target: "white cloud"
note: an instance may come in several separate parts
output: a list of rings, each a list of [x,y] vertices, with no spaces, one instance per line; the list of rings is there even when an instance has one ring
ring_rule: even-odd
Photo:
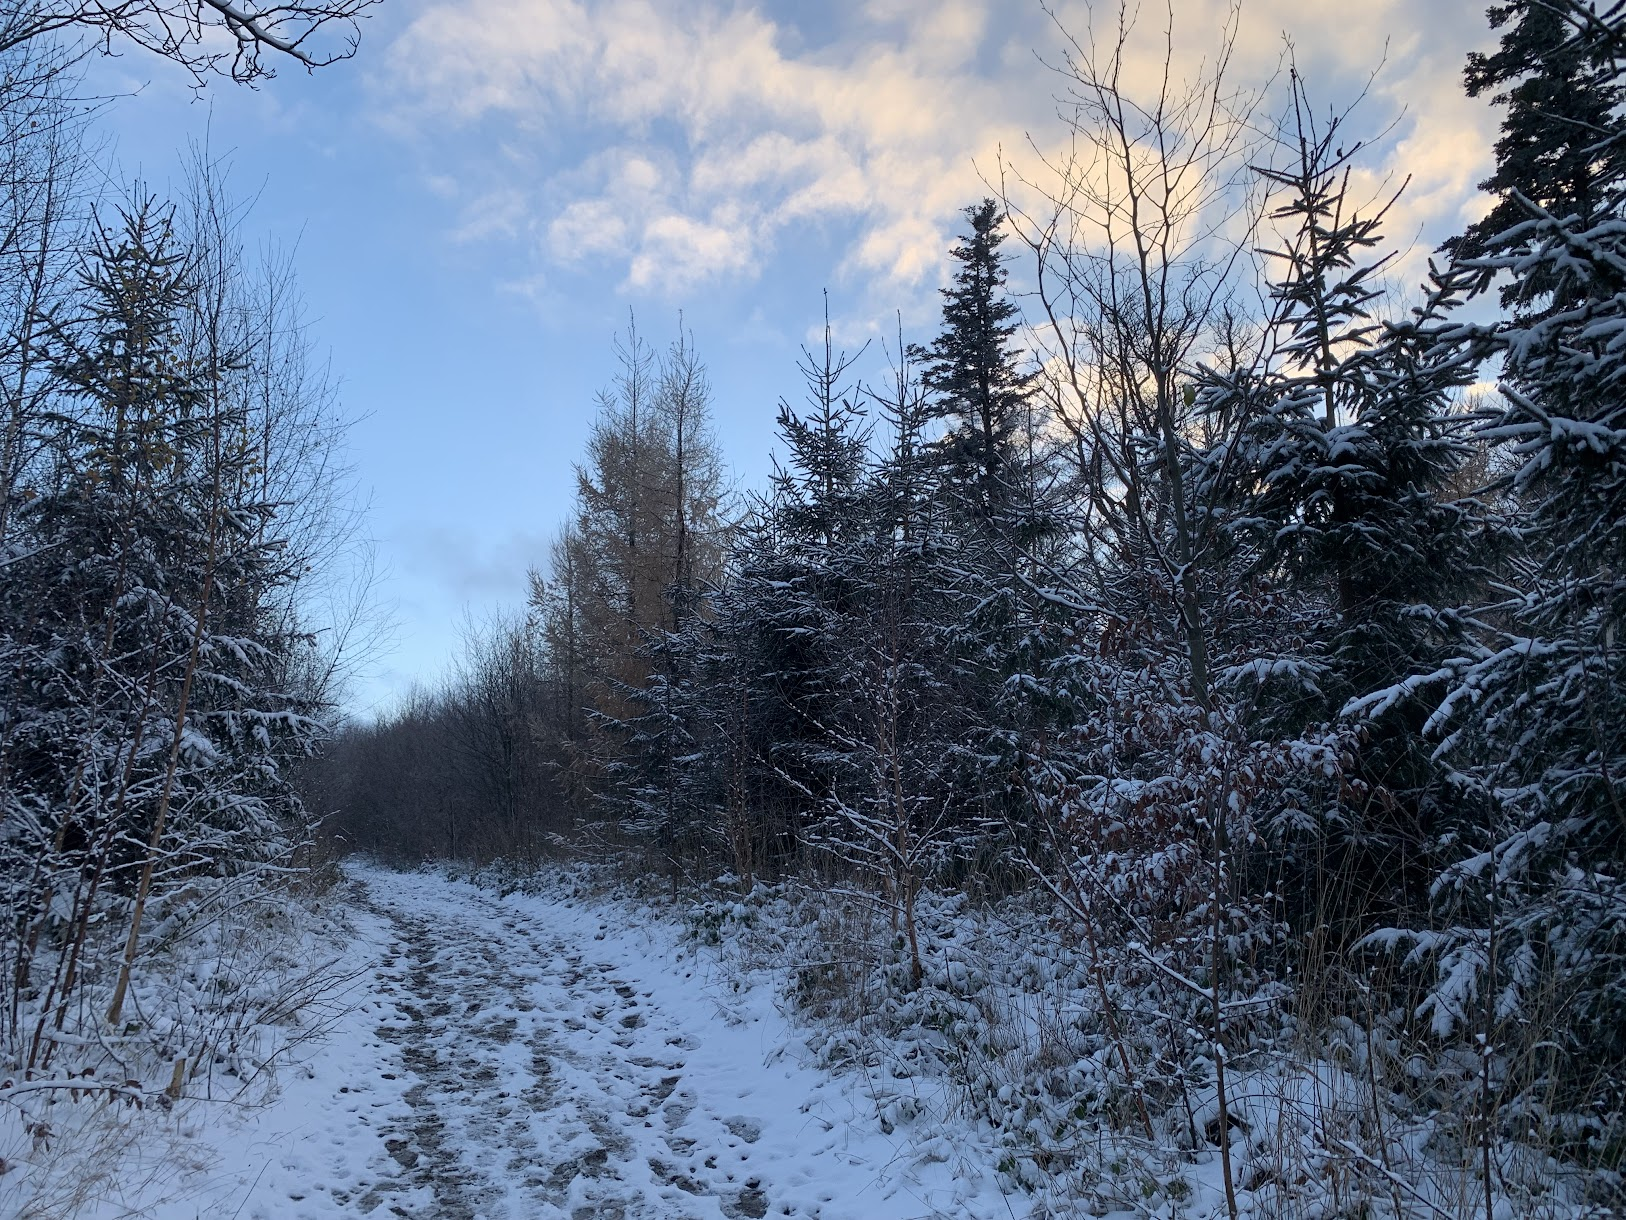
[[[714,220],[702,221],[677,213],[669,213],[652,218],[645,226],[641,245],[629,268],[627,282],[635,288],[657,288],[664,286],[697,284],[714,275],[728,276],[749,270],[754,263],[748,228],[740,224],[723,209]]]
[[[1056,63],[1060,45],[1045,14],[1000,0],[832,0],[812,30],[788,1],[776,13],[710,0],[433,0],[388,52],[380,81],[401,130],[471,136],[471,147],[484,147],[492,132],[521,151],[472,166],[463,185],[464,235],[526,234],[548,260],[613,265],[626,289],[682,296],[715,281],[754,276],[800,226],[834,222],[853,234],[840,270],[885,300],[933,284],[961,207],[984,192],[977,167],[993,173],[1001,149],[1023,158],[1025,132],[1053,145],[1060,137],[1054,96],[1064,83],[1035,60],[1034,47]],[[1473,185],[1488,165],[1493,116],[1460,93],[1462,53],[1485,40],[1481,0],[1370,0],[1249,0],[1238,32],[1236,78],[1264,80],[1283,62],[1283,29],[1291,27],[1298,64],[1315,91],[1331,100],[1351,96],[1385,53],[1390,64],[1370,96],[1366,121],[1377,128],[1408,110],[1369,180],[1410,173],[1414,183],[1394,216],[1396,236],[1443,235],[1473,215]],[[1228,0],[1181,0],[1176,64],[1190,69],[1211,53]],[[1087,42],[1089,4],[1078,0],[1058,7],[1060,23]],[[1155,39],[1138,45],[1132,64],[1154,65],[1160,54]]]
[[[574,201],[553,221],[548,230],[550,248],[558,259],[568,261],[595,254],[625,255],[631,247],[631,237],[627,218],[612,201],[601,198]]]
[[[429,7],[390,50],[384,80],[401,129],[499,127],[560,147],[559,128],[582,128],[604,143],[546,166],[500,168],[524,179],[547,254],[555,259],[613,258],[630,288],[682,294],[713,278],[753,275],[790,226],[832,220],[856,221],[863,232],[847,269],[911,282],[938,265],[946,230],[959,207],[981,190],[972,161],[1020,135],[1024,109],[1032,118],[1049,105],[1042,96],[1021,98],[967,66],[989,42],[989,4],[967,0],[927,8],[890,1],[838,13],[842,35],[834,44],[791,52],[797,32],[756,12],[710,5],[614,0],[588,6],[565,0],[467,0]],[[469,191],[480,217],[463,225],[469,234],[513,224],[507,205],[514,182]]]

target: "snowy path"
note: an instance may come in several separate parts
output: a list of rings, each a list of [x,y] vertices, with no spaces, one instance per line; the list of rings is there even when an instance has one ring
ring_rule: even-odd
[[[483,896],[429,913],[392,895],[377,904],[395,928],[381,978],[404,1019],[382,1024],[378,1034],[399,1046],[402,1063],[415,1081],[402,1095],[411,1110],[384,1141],[401,1174],[375,1184],[359,1202],[361,1211],[378,1201],[399,1202],[411,1214],[413,1196],[430,1195],[428,1214],[452,1220],[474,1220],[505,1200],[534,1215],[555,1207],[571,1216],[612,1218],[672,1214],[680,1209],[672,1190],[711,1200],[728,1217],[763,1217],[768,1205],[750,1158],[762,1124],[748,1115],[719,1115],[715,1105],[704,1105],[685,1073],[697,1040],[603,960]]]
[[[669,928],[617,928],[604,910],[587,904],[489,892],[429,875],[357,872],[353,953],[364,966],[356,1006],[300,1071],[285,1071],[279,1101],[227,1128],[210,1121],[195,1137],[219,1151],[208,1185],[162,1216],[265,1217],[398,1216],[421,1220],[648,1220],[782,1216],[829,1220],[1013,1214],[981,1172],[956,1177],[944,1163],[909,1164],[900,1138],[881,1135],[860,1078],[835,1079],[804,1064],[766,986],[737,995],[707,969],[708,959],[681,953]]]

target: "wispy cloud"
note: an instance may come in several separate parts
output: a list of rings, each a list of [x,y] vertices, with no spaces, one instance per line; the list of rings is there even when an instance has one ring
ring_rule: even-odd
[[[1043,11],[998,0],[863,0],[759,9],[706,0],[434,0],[386,53],[378,78],[388,112],[401,129],[435,140],[456,165],[437,167],[438,190],[457,180],[464,238],[521,237],[545,264],[608,266],[627,290],[682,298],[713,282],[754,278],[807,227],[835,225],[848,241],[837,272],[879,297],[917,291],[934,281],[960,208],[980,194],[1002,151],[1022,157],[1030,134],[1041,144],[1059,139],[1056,95],[1064,84],[1034,54],[1059,60],[1057,34]],[[1349,96],[1386,57],[1368,106],[1372,125],[1398,124],[1371,181],[1410,173],[1414,182],[1394,219],[1404,237],[1456,227],[1475,209],[1473,185],[1488,166],[1492,120],[1484,106],[1461,97],[1463,50],[1484,40],[1480,0],[1368,0],[1253,0],[1244,7],[1237,48],[1239,77],[1262,78],[1280,64],[1289,30],[1301,71],[1328,99]],[[1181,0],[1176,15],[1186,67],[1208,54],[1229,5],[1222,0]],[[1061,24],[1081,38],[1089,36],[1092,7],[1079,0],[1056,8]],[[1147,5],[1141,23],[1155,28],[1162,16]],[[1141,71],[1153,71],[1158,54],[1150,47]]]
[[[681,296],[713,278],[751,276],[795,227],[836,220],[860,227],[845,270],[909,282],[928,272],[939,261],[945,224],[980,187],[975,166],[1050,108],[1029,55],[1012,80],[1000,55],[1017,34],[992,32],[989,4],[965,1],[927,6],[882,2],[832,9],[833,37],[816,43],[800,28],[754,10],[623,0],[588,5],[566,0],[469,0],[428,8],[390,50],[384,72],[391,110],[413,130],[494,128],[546,148],[529,161],[488,166],[489,181],[470,190],[465,234],[515,228],[511,191],[528,192],[530,234],[546,257],[565,262],[600,258],[617,265],[627,287]]]
[[[546,559],[549,537],[543,533],[520,530],[496,537],[482,537],[471,530],[424,520],[409,521],[385,541],[398,559],[404,574],[440,591],[454,606],[470,601],[497,598],[521,599],[524,595],[526,570]]]

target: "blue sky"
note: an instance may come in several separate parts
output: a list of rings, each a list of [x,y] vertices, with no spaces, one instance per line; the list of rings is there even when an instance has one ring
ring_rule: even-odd
[[[776,400],[797,394],[795,351],[821,321],[826,286],[838,335],[851,346],[892,330],[899,310],[910,338],[928,338],[959,209],[986,193],[981,176],[1056,143],[1056,31],[1035,0],[838,0],[750,5],[701,0],[384,0],[366,24],[358,58],[313,74],[288,70],[255,91],[218,83],[196,97],[180,73],[133,54],[94,65],[92,87],[121,95],[105,115],[116,173],[164,186],[189,138],[231,157],[235,190],[258,196],[249,231],[298,247],[299,277],[355,425],[350,442],[399,628],[395,646],[357,690],[357,709],[380,705],[446,670],[462,614],[521,604],[526,574],[569,509],[574,462],[591,419],[593,394],[612,374],[611,340],[631,311],[656,343],[673,335],[680,311],[711,371],[718,428],[737,480],[755,486],[766,475]],[[1392,228],[1418,244],[1409,266],[1478,208],[1473,186],[1488,171],[1495,116],[1460,93],[1463,54],[1486,41],[1482,0],[1245,0],[1238,41],[1237,79],[1264,79],[1280,62],[1285,31],[1319,97],[1348,97],[1382,63],[1363,116],[1372,129],[1396,122],[1371,169],[1414,176]],[[1226,3],[1175,0],[1179,57],[1192,64],[1208,50]],[[1073,34],[1088,30],[1088,4],[1053,5]],[[1161,6],[1148,5],[1142,25],[1158,27]]]

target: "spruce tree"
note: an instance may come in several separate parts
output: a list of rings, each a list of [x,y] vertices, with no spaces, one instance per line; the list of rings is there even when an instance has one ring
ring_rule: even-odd
[[[859,509],[870,438],[867,407],[860,392],[848,383],[852,368],[863,353],[851,354],[835,351],[827,311],[822,354],[804,348],[797,367],[807,389],[807,407],[799,412],[781,398],[777,415],[778,432],[786,453],[782,464],[776,459],[771,492],[773,516],[786,538],[810,545],[833,545],[860,525]]]
[[[1538,31],[1545,40],[1528,48],[1536,80],[1560,83],[1584,97],[1508,93],[1508,129],[1523,134],[1499,146],[1499,173],[1511,205],[1463,241],[1459,271],[1483,286],[1504,275],[1513,316],[1489,322],[1437,322],[1431,329],[1437,357],[1469,370],[1499,364],[1500,405],[1481,412],[1480,436],[1497,447],[1494,490],[1505,499],[1514,549],[1507,572],[1473,616],[1474,637],[1459,656],[1409,685],[1444,692],[1427,726],[1458,783],[1486,812],[1441,845],[1449,860],[1432,887],[1444,930],[1416,931],[1414,959],[1434,962],[1438,978],[1422,1008],[1437,1034],[1476,1039],[1487,1058],[1524,1056],[1531,1069],[1486,1092],[1485,1108],[1515,1105],[1546,1115],[1556,1135],[1578,1153],[1620,1144],[1626,1073],[1626,821],[1621,778],[1626,772],[1626,364],[1616,338],[1626,326],[1626,162],[1618,156],[1618,119],[1597,109],[1620,100],[1626,64],[1615,56],[1626,32],[1626,13],[1614,5],[1603,17],[1564,3],[1493,10],[1492,18],[1523,17],[1504,42],[1503,79],[1517,75],[1514,36]],[[1588,165],[1530,155],[1539,148],[1590,149]],[[1552,24],[1557,14],[1591,18]],[[1577,130],[1597,120],[1590,138]]]
[[[1287,164],[1259,172],[1283,197],[1272,215],[1289,233],[1273,255],[1272,310],[1261,354],[1230,367],[1205,369],[1196,395],[1215,439],[1199,463],[1198,483],[1233,542],[1248,545],[1254,574],[1280,582],[1323,610],[1316,670],[1305,675],[1330,703],[1304,709],[1309,718],[1331,715],[1348,699],[1388,685],[1444,654],[1461,632],[1440,616],[1463,589],[1471,563],[1474,505],[1456,498],[1456,477],[1477,450],[1464,434],[1468,420],[1453,404],[1473,372],[1432,345],[1431,331],[1461,300],[1461,276],[1438,277],[1424,306],[1409,321],[1385,322],[1378,280],[1390,256],[1381,252],[1385,200],[1362,209],[1350,195],[1350,168],[1362,144],[1345,136],[1342,116],[1317,121],[1295,73],[1295,123]]]
[[[193,301],[190,254],[166,210],[148,199],[128,207],[117,224],[98,229],[83,264],[84,314],[55,326],[58,413],[48,447],[52,470],[16,520],[31,545],[13,557],[0,593],[5,703],[16,710],[5,743],[5,833],[0,875],[37,881],[27,899],[13,905],[26,925],[27,955],[52,944],[60,956],[44,1005],[62,1015],[79,981],[91,938],[122,922],[128,929],[113,1017],[140,949],[144,902],[189,874],[229,875],[287,851],[308,829],[283,764],[303,751],[316,728],[308,702],[281,686],[305,640],[290,630],[273,603],[299,575],[271,526],[277,508],[258,498],[257,448],[244,425],[247,399],[233,391],[242,353],[190,347],[183,337]],[[114,895],[134,898],[127,921],[108,909]],[[15,979],[26,986],[31,962],[21,961]]]
[[[852,632],[862,596],[858,554],[871,525],[864,498],[870,435],[867,401],[847,379],[856,357],[834,350],[827,322],[822,354],[805,350],[798,367],[807,389],[808,410],[800,413],[781,400],[778,423],[786,457],[777,465],[758,530],[752,532],[757,545],[741,572],[742,594],[752,602],[769,681],[784,715],[771,751],[779,780],[799,794],[806,811],[829,797],[833,771],[824,744],[844,693],[830,657],[844,634]]]
[[[1626,117],[1620,112],[1624,93],[1611,65],[1613,50],[1605,26],[1594,27],[1565,0],[1515,0],[1488,8],[1490,27],[1503,31],[1496,51],[1470,54],[1464,76],[1469,97],[1488,95],[1505,109],[1495,150],[1496,168],[1479,186],[1496,198],[1491,211],[1445,247],[1463,258],[1483,254],[1500,234],[1529,217],[1526,201],[1561,219],[1573,219],[1584,230],[1608,212],[1612,187],[1626,166]],[[1503,305],[1527,311],[1556,288],[1548,273],[1534,268],[1501,287]]]
[[[921,367],[921,380],[933,396],[936,414],[948,424],[940,445],[945,470],[960,503],[983,523],[1002,522],[1018,499],[1024,476],[1021,442],[1034,375],[1020,370],[1020,354],[1014,344],[1019,310],[1007,295],[1007,271],[999,250],[1005,239],[997,204],[989,198],[964,210],[969,230],[949,252],[958,265],[950,288],[941,290],[943,330],[928,348],[915,347],[909,355]]]
[[[1350,189],[1351,169],[1363,145],[1346,131],[1347,113],[1317,116],[1295,71],[1293,105],[1278,164],[1259,170],[1278,201],[1272,213],[1284,237],[1272,248],[1271,312],[1259,347],[1229,366],[1204,369],[1195,394],[1212,440],[1196,464],[1194,483],[1241,583],[1212,603],[1221,646],[1232,662],[1219,673],[1256,736],[1291,741],[1334,733],[1343,707],[1443,664],[1465,641],[1458,605],[1484,571],[1480,505],[1457,488],[1459,472],[1478,454],[1455,398],[1473,371],[1434,345],[1430,334],[1461,297],[1461,277],[1444,276],[1416,316],[1396,323],[1382,318],[1383,222],[1390,200],[1359,206]],[[1370,919],[1405,917],[1425,907],[1434,838],[1458,818],[1458,795],[1419,731],[1431,708],[1422,697],[1395,695],[1360,706],[1359,733],[1347,732],[1344,783],[1312,802],[1289,797],[1282,806],[1312,812],[1284,821],[1271,865],[1294,920],[1334,929],[1334,944],[1347,944],[1370,929]],[[1233,601],[1253,607],[1258,623],[1228,609]]]

